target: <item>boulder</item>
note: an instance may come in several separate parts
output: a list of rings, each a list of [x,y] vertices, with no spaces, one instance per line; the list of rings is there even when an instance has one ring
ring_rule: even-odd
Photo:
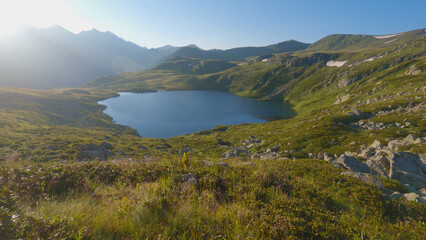
[[[239,148],[232,149],[226,152],[221,155],[222,158],[235,158],[241,155],[247,155],[251,153],[246,149],[241,147],[237,147]]]
[[[370,170],[367,165],[359,161],[355,158],[354,157],[343,154],[341,156],[331,163],[334,165],[340,168],[349,170],[353,172],[368,173],[370,173]]]
[[[413,192],[409,193],[407,193],[402,196],[407,200],[410,201],[420,202],[419,201],[420,196],[417,194]]]

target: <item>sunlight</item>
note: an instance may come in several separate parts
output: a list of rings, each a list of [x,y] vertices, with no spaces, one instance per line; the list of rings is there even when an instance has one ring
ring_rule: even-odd
[[[40,0],[36,1],[32,0],[12,0],[10,1],[2,1],[0,4],[0,36],[4,36],[9,35],[16,31],[20,26],[29,25],[36,27],[49,27],[55,25],[63,26],[71,31],[78,32],[84,28],[91,27],[69,9],[63,0]]]

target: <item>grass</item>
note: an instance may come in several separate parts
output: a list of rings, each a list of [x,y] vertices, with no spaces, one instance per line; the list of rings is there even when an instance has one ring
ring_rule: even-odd
[[[262,238],[268,239],[283,238],[348,239],[366,237],[402,239],[408,235],[420,239],[423,233],[417,230],[424,227],[425,206],[399,202],[389,202],[383,199],[379,191],[373,187],[351,178],[341,175],[340,171],[323,162],[316,160],[301,159],[296,161],[286,160],[255,161],[255,165],[250,167],[206,168],[203,164],[194,162],[186,169],[178,159],[161,163],[168,168],[160,168],[159,179],[130,180],[130,170],[143,166],[136,165],[131,168],[111,163],[86,163],[77,168],[73,165],[47,165],[32,181],[36,181],[49,173],[71,169],[73,175],[82,177],[84,184],[93,186],[88,188],[81,188],[81,180],[66,191],[45,196],[26,192],[19,192],[23,196],[34,196],[34,199],[21,199],[14,203],[19,209],[23,209],[22,216],[30,216],[36,219],[49,219],[68,226],[69,238],[78,238],[79,233],[83,239],[165,238],[188,238],[193,239],[218,237],[227,239]],[[184,176],[190,172],[197,177],[199,183],[191,184],[184,180]],[[3,182],[10,190],[16,189],[21,183],[15,180]],[[103,173],[111,176],[104,178],[96,178],[97,169],[103,169]],[[119,176],[129,179],[121,182],[109,169],[117,169]],[[400,224],[407,216],[413,220],[402,228]],[[147,168],[157,172],[158,166],[153,165]],[[28,166],[18,171],[32,172]],[[136,174],[143,178],[144,173],[137,170]],[[112,178],[117,181],[108,181]]]
[[[281,54],[282,64],[267,64],[251,60],[247,64],[208,74],[183,73],[178,70],[155,69],[139,73],[129,73],[98,79],[81,89],[58,89],[49,91],[8,88],[0,88],[0,238],[9,239],[54,238],[61,239],[273,239],[425,239],[425,205],[413,202],[389,201],[383,198],[383,192],[358,180],[341,175],[339,170],[324,161],[306,159],[311,152],[316,155],[323,152],[339,155],[347,151],[355,152],[377,140],[385,144],[391,139],[402,139],[411,133],[424,137],[425,109],[409,113],[402,111],[384,115],[377,115],[368,120],[388,124],[395,122],[403,123],[405,118],[415,123],[406,128],[391,127],[385,130],[363,130],[350,128],[349,123],[356,121],[347,114],[354,108],[373,113],[424,102],[424,38],[399,45],[378,49],[323,52],[314,54],[307,52]],[[117,91],[150,91],[160,89],[166,90],[185,89],[211,89],[229,91],[240,96],[287,101],[296,113],[294,117],[260,124],[243,124],[232,126],[218,126],[214,129],[166,139],[150,139],[136,136],[135,130],[113,123],[111,118],[102,113],[104,107],[97,104],[100,100],[115,96]],[[252,153],[278,145],[283,157],[296,160],[269,160],[249,159],[248,155],[233,159],[221,159],[221,154],[238,145],[251,136],[264,142],[251,149]],[[110,142],[114,156],[107,162],[76,162],[75,155],[84,144]],[[355,63],[388,51],[385,57],[351,67],[333,68],[326,67],[323,58],[333,57]],[[405,192],[403,186],[396,181],[384,180],[385,188]],[[424,144],[405,146],[404,152],[425,153]],[[179,151],[186,145],[193,149],[184,165]],[[226,162],[232,167],[205,166],[203,160]],[[343,77],[358,79],[347,87],[337,87]],[[405,75],[406,71],[415,64],[422,72],[417,75]],[[197,184],[186,182],[184,178],[190,173],[196,176]],[[352,95],[347,101],[334,105],[339,96]],[[147,156],[158,157],[158,162],[145,162]],[[241,165],[249,160],[254,165]],[[121,149],[126,155],[117,156]],[[283,91],[276,95],[277,88]]]

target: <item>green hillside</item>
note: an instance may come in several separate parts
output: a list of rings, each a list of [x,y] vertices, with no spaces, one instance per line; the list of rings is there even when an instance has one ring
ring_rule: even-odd
[[[370,36],[329,36],[302,51],[254,56],[237,63],[182,57],[171,58],[154,69],[99,78],[79,89],[59,89],[47,91],[9,88],[0,88],[0,239],[175,239],[424,239],[426,231],[425,161],[426,89],[426,39],[422,29],[398,35],[392,45]],[[225,90],[240,96],[268,100],[272,99],[288,102],[296,113],[294,117],[260,124],[245,124],[225,126],[167,139],[140,138],[133,129],[115,124],[110,117],[102,113],[103,107],[96,102],[115,96],[121,91],[177,90],[203,89]]]
[[[307,51],[327,51],[350,50],[354,50],[378,48],[382,48],[401,44],[405,42],[415,40],[420,38],[424,38],[426,35],[425,29],[421,29],[403,33],[391,34],[382,36],[362,35],[340,34],[331,35],[324,38],[310,45]]]
[[[204,50],[197,47],[184,47],[176,51],[172,56],[180,56],[192,58],[196,58],[206,60],[212,59],[216,60],[233,61],[241,61],[248,57],[252,56],[256,56],[286,52],[291,52],[296,51],[303,50],[309,47],[309,44],[304,43],[293,40],[291,40],[263,47],[247,47],[235,48],[224,50],[219,50],[215,49],[211,50]]]

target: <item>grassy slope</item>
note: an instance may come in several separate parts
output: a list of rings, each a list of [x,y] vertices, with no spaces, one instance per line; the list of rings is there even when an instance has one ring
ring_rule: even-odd
[[[349,60],[348,65],[388,52],[385,57],[351,67],[329,68],[322,59],[314,64],[303,64],[317,59],[308,53],[283,54],[278,56],[283,63],[278,65],[253,62],[217,73],[205,74],[183,74],[178,71],[152,70],[141,73],[129,73],[94,81],[88,89],[43,91],[16,89],[0,89],[0,157],[5,160],[1,167],[0,236],[7,237],[55,236],[61,238],[81,239],[170,238],[222,238],[364,239],[425,239],[425,204],[384,200],[378,190],[356,180],[340,175],[340,171],[321,161],[299,159],[325,151],[335,154],[356,150],[376,139],[386,143],[386,138],[401,138],[410,133],[424,135],[424,111],[406,115],[396,114],[374,117],[371,121],[386,122],[401,122],[405,118],[417,123],[405,129],[393,128],[369,131],[349,129],[347,112],[354,107],[370,113],[405,105],[411,102],[424,102],[425,56],[425,39],[397,46],[374,50],[326,52],[323,58],[331,57],[335,60]],[[133,130],[113,124],[95,101],[113,96],[116,91],[143,91],[155,89],[212,89],[227,90],[242,96],[262,98],[280,98],[292,104],[297,117],[261,124],[245,124],[214,129],[163,140],[140,138],[133,135]],[[231,168],[205,167],[200,161],[205,159],[215,161],[230,147],[219,144],[218,138],[237,147],[250,136],[264,140],[263,144],[250,150],[254,152],[276,145],[290,157],[301,160],[253,160],[254,165],[240,165],[245,159],[227,160]],[[113,153],[123,149],[126,155],[123,160],[106,163],[74,163],[74,156],[82,144],[108,142],[114,146]],[[195,150],[190,156],[190,167],[184,167],[178,152],[186,144]],[[343,88],[336,87],[343,77],[359,80]],[[193,185],[184,180],[188,172],[197,175],[198,183]],[[146,164],[143,160],[148,153],[160,159],[158,163]],[[421,70],[420,74],[413,76],[403,74],[414,65]],[[339,96],[348,95],[353,96],[341,104],[333,104]],[[410,148],[415,152],[425,152],[424,144]],[[371,99],[390,96],[387,100],[366,104]],[[281,94],[276,94],[276,89],[282,89]],[[57,146],[55,151],[48,145]]]

